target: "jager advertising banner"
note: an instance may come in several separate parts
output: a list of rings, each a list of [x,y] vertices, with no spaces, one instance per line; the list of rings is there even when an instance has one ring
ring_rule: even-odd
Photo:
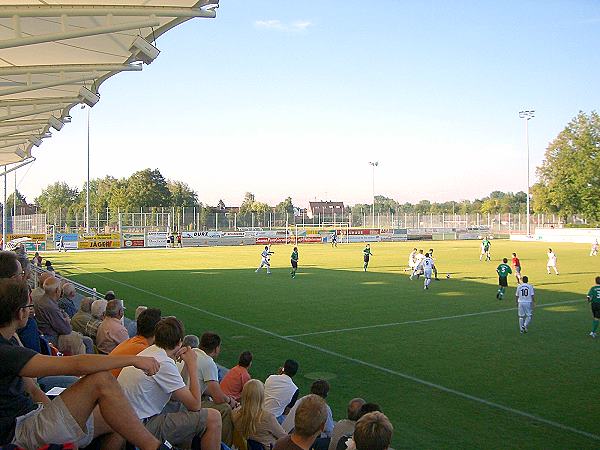
[[[79,248],[86,249],[100,249],[121,248],[121,233],[110,233],[112,234],[81,235],[79,239]]]

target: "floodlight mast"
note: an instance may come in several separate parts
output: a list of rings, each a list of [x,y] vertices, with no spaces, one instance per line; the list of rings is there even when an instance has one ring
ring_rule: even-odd
[[[372,219],[372,227],[375,228],[375,167],[377,167],[379,163],[380,162],[376,161],[374,162],[369,162],[369,165],[371,165],[373,169],[372,170],[373,175],[372,178],[372,186],[373,198]]]
[[[530,150],[529,146],[528,125],[529,120],[535,117],[535,110],[523,110],[519,112],[519,118],[524,119],[525,123],[525,131],[527,154],[527,181],[526,218],[527,223],[526,228],[526,233],[529,238],[531,236],[530,223]]]

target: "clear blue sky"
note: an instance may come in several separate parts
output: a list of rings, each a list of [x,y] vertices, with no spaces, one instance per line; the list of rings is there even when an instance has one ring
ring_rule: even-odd
[[[195,19],[158,38],[159,58],[140,73],[125,73],[112,78],[101,87],[101,100],[91,111],[91,177],[126,176],[145,167],[158,168],[168,178],[184,180],[198,192],[200,201],[214,205],[222,197],[227,205],[239,205],[245,191],[252,191],[258,200],[274,204],[289,195],[300,206],[315,198],[338,200],[351,204],[370,201],[373,189],[369,161],[378,160],[375,191],[403,202],[428,198],[436,201],[480,197],[494,190],[515,191],[526,189],[526,161],[524,123],[518,117],[519,109],[536,109],[536,116],[530,123],[532,177],[548,144],[579,111],[599,110],[600,1],[394,1],[362,2],[354,1],[222,0],[215,19]],[[59,180],[81,187],[86,177],[86,112],[73,109],[73,121],[33,153],[38,159],[31,168],[18,171],[19,189],[31,202],[46,184]]]

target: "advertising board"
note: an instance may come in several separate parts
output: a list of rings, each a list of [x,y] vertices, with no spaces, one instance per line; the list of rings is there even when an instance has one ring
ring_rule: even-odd
[[[145,246],[145,237],[144,233],[128,233],[124,232],[122,235],[122,247],[129,248],[139,248]]]
[[[111,234],[82,235],[79,238],[79,248],[86,249],[96,249],[119,248],[121,247],[121,237],[120,233],[109,233]]]
[[[149,231],[146,235],[146,246],[154,248],[161,247],[166,247],[167,243],[167,232],[162,232]]]

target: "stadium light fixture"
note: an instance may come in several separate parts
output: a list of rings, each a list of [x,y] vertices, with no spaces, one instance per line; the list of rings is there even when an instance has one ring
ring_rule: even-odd
[[[527,147],[527,181],[526,216],[527,225],[526,226],[526,230],[527,236],[531,236],[530,223],[530,151],[529,147],[528,124],[529,120],[535,117],[535,110],[523,110],[519,112],[519,118],[524,119],[525,121],[526,149]]]
[[[150,64],[159,56],[160,50],[146,40],[140,36],[137,36],[133,42],[130,51],[135,57],[136,59],[141,61],[146,64]]]
[[[51,126],[58,131],[60,131],[64,125],[64,122],[60,120],[53,116],[50,116],[48,121]]]
[[[79,94],[79,98],[81,102],[89,106],[89,107],[93,107],[99,100],[100,98],[99,94],[97,94],[88,89],[84,86],[83,85],[80,89]]]

